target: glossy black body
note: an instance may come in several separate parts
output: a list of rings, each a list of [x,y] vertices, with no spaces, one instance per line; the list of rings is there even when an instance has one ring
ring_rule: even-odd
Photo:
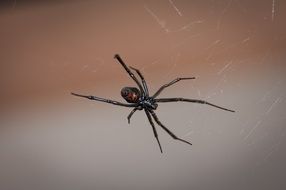
[[[129,103],[138,103],[140,100],[141,95],[140,90],[135,87],[126,87],[122,88],[121,92],[121,96]]]
[[[158,103],[175,102],[179,102],[177,101],[205,104],[227,111],[234,112],[233,110],[227,109],[208,102],[203,100],[194,99],[178,98],[156,98],[164,89],[182,80],[196,79],[194,77],[182,78],[177,78],[166,84],[162,86],[155,92],[153,96],[149,96],[149,92],[146,81],[143,76],[139,70],[132,67],[127,67],[126,65],[117,53],[114,58],[119,62],[133,80],[137,84],[138,88],[134,87],[126,87],[122,88],[121,92],[121,96],[127,101],[127,103],[123,103],[116,101],[108,99],[98,97],[94,96],[89,96],[72,93],[70,94],[77,96],[87,98],[89,99],[126,107],[133,107],[133,109],[130,113],[127,118],[129,123],[132,116],[137,110],[144,110],[151,126],[153,130],[154,135],[158,143],[161,152],[162,154],[162,148],[158,136],[153,120],[174,139],[192,145],[191,143],[178,137],[166,127],[160,121],[154,111],[158,108]],[[136,77],[131,70],[135,71],[141,80],[141,84]]]

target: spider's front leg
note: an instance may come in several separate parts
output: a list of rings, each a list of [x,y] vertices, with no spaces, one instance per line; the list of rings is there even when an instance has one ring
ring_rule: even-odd
[[[153,131],[155,137],[158,143],[161,153],[163,153],[162,149],[158,136],[155,126],[152,120],[152,118],[148,110],[144,109],[144,110],[146,114],[150,124],[151,124]]]
[[[154,98],[158,96],[164,89],[182,80],[186,80],[195,79],[195,77],[186,77],[184,78],[177,78],[170,82],[160,87],[157,91],[152,97]]]
[[[162,127],[173,139],[178,140],[182,142],[186,143],[190,145],[192,145],[191,143],[183,139],[179,138],[172,132],[166,127],[162,124],[153,110],[149,110],[149,111],[154,119],[158,125]]]
[[[214,107],[227,111],[231,112],[235,112],[236,111],[232,110],[216,105],[203,100],[195,99],[178,98],[177,98],[159,98],[154,100],[157,102],[165,103],[170,102],[179,102],[177,101],[188,102],[195,103],[204,104]]]

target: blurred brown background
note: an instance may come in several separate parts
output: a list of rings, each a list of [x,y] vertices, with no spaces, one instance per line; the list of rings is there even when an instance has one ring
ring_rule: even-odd
[[[281,0],[263,0],[259,1],[231,0],[182,1],[176,0],[152,1],[145,0],[131,1],[15,1],[2,1],[0,12],[0,189],[155,189],[285,189],[286,164],[285,115],[286,31],[285,21],[286,15],[286,2]],[[135,85],[122,68],[113,58],[115,53],[119,53],[127,64],[137,68],[143,72],[151,92],[177,77],[196,76],[196,80],[180,82],[164,91],[160,97],[185,97],[201,99],[238,111],[234,113],[225,112],[208,106],[183,103],[162,104],[157,110],[157,114],[163,123],[178,136],[192,142],[193,146],[175,141],[157,126],[164,154],[160,153],[150,125],[143,112],[136,112],[129,126],[126,118],[130,109],[87,100],[71,96],[69,92],[75,92],[124,101],[120,96],[121,87]]]

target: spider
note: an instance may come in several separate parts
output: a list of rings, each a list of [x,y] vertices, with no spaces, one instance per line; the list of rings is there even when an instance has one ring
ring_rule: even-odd
[[[156,98],[164,89],[182,80],[186,80],[195,79],[195,77],[177,78],[166,84],[162,86],[150,97],[147,84],[141,72],[137,69],[132,67],[128,67],[117,53],[114,57],[123,67],[128,74],[135,82],[139,88],[133,87],[123,87],[121,91],[121,96],[129,103],[123,103],[116,101],[95,96],[91,96],[83,95],[75,93],[71,93],[72,95],[85,98],[92,100],[99,101],[119,106],[129,107],[134,108],[127,117],[128,122],[130,125],[130,120],[133,114],[138,110],[144,110],[147,117],[151,126],[155,137],[158,143],[161,153],[163,153],[162,149],[155,126],[153,120],[174,139],[188,144],[193,145],[191,143],[185,140],[178,137],[166,127],[162,124],[154,111],[158,108],[158,103],[175,102],[180,102],[178,101],[205,104],[227,111],[231,112],[235,112],[235,111],[213,104],[206,101],[197,99],[175,98]],[[135,71],[141,79],[141,84],[139,81],[132,71]]]

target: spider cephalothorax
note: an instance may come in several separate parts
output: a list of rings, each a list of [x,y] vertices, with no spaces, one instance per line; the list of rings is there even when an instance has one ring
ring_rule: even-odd
[[[178,137],[174,134],[167,128],[161,123],[154,111],[158,107],[158,103],[172,102],[176,102],[180,101],[193,103],[206,104],[226,111],[235,112],[232,110],[215,105],[203,100],[194,99],[178,98],[156,98],[164,89],[180,81],[180,80],[184,80],[195,79],[195,77],[181,78],[177,78],[170,82],[162,86],[155,92],[153,96],[149,96],[148,88],[144,78],[140,71],[132,67],[127,67],[126,65],[118,54],[116,54],[115,57],[124,68],[131,78],[135,81],[139,88],[133,87],[126,87],[122,88],[121,92],[121,96],[129,103],[127,104],[116,101],[98,97],[94,96],[89,96],[72,93],[70,94],[77,96],[87,98],[91,100],[94,100],[108,103],[120,106],[129,107],[133,107],[133,109],[130,113],[127,118],[130,124],[130,119],[134,113],[138,110],[144,110],[151,126],[153,130],[154,135],[158,143],[161,152],[162,154],[162,150],[158,136],[153,120],[168,133],[171,137],[175,139],[186,143],[192,145],[191,143]],[[139,81],[130,69],[134,70],[139,76],[141,80],[141,84]]]

